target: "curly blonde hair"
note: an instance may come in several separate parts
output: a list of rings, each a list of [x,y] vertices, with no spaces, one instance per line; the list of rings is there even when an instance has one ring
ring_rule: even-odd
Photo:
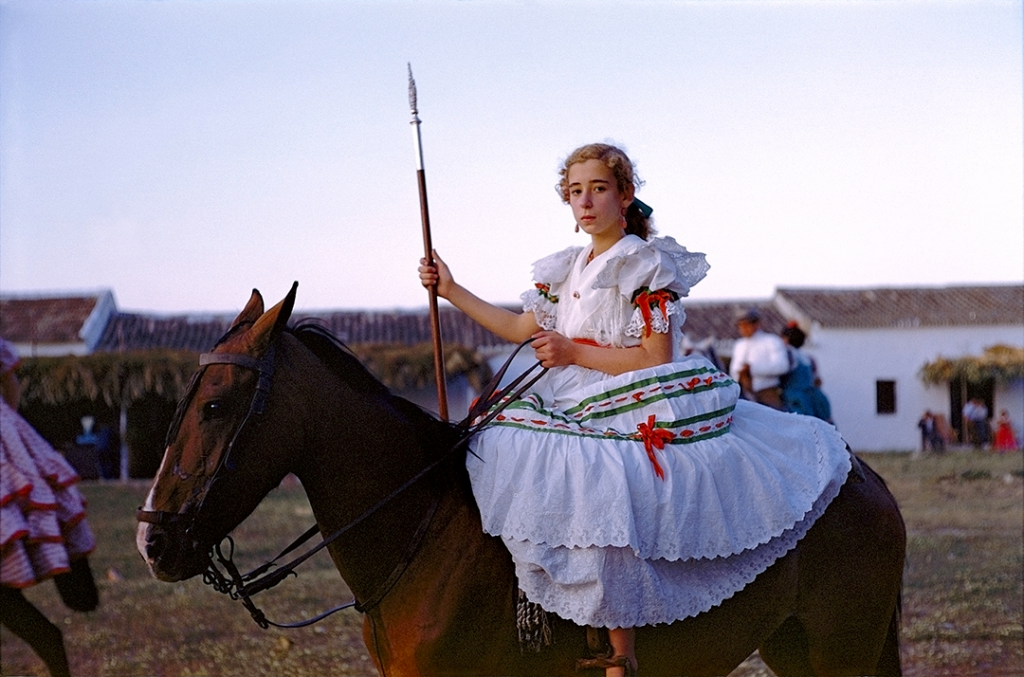
[[[620,193],[625,193],[630,189],[634,192],[643,185],[643,181],[639,178],[632,162],[623,150],[615,146],[604,143],[593,143],[576,148],[564,161],[559,171],[560,180],[555,188],[564,203],[569,204],[568,170],[574,164],[596,159],[604,163],[612,172]],[[643,214],[634,202],[627,209],[625,216],[627,225],[625,229],[626,233],[634,234],[646,240],[654,233],[651,219]]]

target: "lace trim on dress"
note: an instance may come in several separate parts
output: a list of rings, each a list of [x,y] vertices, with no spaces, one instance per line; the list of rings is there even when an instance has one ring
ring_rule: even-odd
[[[540,287],[523,293],[521,297],[524,312],[533,312],[538,326],[545,330],[555,330],[557,317],[557,296],[552,296],[543,292]]]
[[[560,573],[560,579],[573,577],[583,582],[575,587],[590,589],[575,597],[559,595],[559,585],[541,568],[514,556],[520,548],[530,549],[531,545],[505,538],[504,542],[512,550],[521,587],[547,610],[579,624],[609,627],[632,627],[672,622],[697,615],[720,605],[748,585],[758,576],[797,545],[838,494],[842,486],[841,481],[831,481],[806,515],[789,529],[761,546],[727,557],[669,562],[665,560],[642,560],[636,557],[630,548],[588,549],[594,552],[592,558],[583,553],[575,562],[570,549],[556,548],[555,553],[566,552],[567,573]],[[614,581],[629,581],[630,585],[594,585],[585,571],[598,568],[602,564],[606,579]],[[633,590],[633,598],[619,592],[623,589]]]
[[[666,303],[667,317],[662,312],[659,306],[655,306],[650,309],[650,329],[657,333],[669,333],[673,327],[669,317],[677,316],[677,326],[682,326],[685,319],[685,312],[680,301]],[[636,307],[624,332],[628,336],[640,338],[646,333],[648,326],[642,308]]]
[[[562,282],[567,278],[577,257],[584,247],[573,246],[540,259],[533,264],[533,280],[544,283],[549,285]]]
[[[521,296],[524,312],[533,312],[538,326],[545,330],[554,330],[556,326],[558,296],[552,293],[552,286],[558,285],[566,280],[577,257],[583,248],[578,246],[574,246],[543,258],[535,262],[533,268],[534,289],[524,292]]]
[[[632,294],[632,303],[641,314],[644,325],[644,336],[650,337],[656,317],[661,318],[658,324],[665,329],[659,329],[658,333],[667,333],[670,329],[668,304],[678,301],[678,294],[668,289],[663,289],[653,292],[648,287],[643,287]]]
[[[680,273],[680,278],[687,290],[680,295],[686,296],[691,288],[705,277],[710,268],[703,253],[695,252],[690,252],[684,247],[680,245],[671,237],[654,238],[652,244],[661,251],[669,255],[675,263]]]
[[[595,282],[595,288],[636,289],[643,284],[653,289],[669,289],[683,296],[687,296],[691,287],[704,278],[710,267],[703,253],[690,252],[670,237],[665,237],[639,242],[637,249],[609,259]],[[668,266],[663,264],[663,256],[667,256],[674,265]]]

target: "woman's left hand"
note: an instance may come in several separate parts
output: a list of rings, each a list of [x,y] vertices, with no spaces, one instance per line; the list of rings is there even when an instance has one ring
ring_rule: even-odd
[[[567,366],[576,363],[579,345],[558,332],[552,331],[542,331],[533,335],[533,341],[531,345],[537,358],[545,368]]]

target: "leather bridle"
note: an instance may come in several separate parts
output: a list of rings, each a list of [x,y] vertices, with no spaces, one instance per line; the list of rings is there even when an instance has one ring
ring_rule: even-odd
[[[446,461],[509,404],[516,400],[548,371],[544,368],[524,384],[519,385],[540,366],[538,362],[501,389],[496,388],[512,362],[522,348],[531,343],[531,338],[519,345],[483,390],[464,421],[458,425],[463,434],[451,448],[373,506],[296,558],[273,570],[279,560],[295,550],[319,532],[316,523],[273,559],[242,575],[233,561],[234,541],[229,535],[222,538],[229,544],[226,554],[219,543],[207,547],[207,568],[203,575],[203,582],[233,599],[240,600],[260,627],[298,628],[310,625],[338,611],[352,607],[363,613],[377,605],[403,574],[419,548],[438,509],[439,498],[435,496],[407,546],[404,555],[374,593],[362,602],[356,600],[333,608],[305,621],[281,624],[270,621],[252,601],[251,597],[275,586],[290,575],[297,575],[293,569],[362,522]],[[257,385],[248,411],[236,430],[215,471],[195,493],[202,496],[183,513],[137,509],[138,521],[164,526],[186,521],[185,533],[192,537],[197,547],[203,544],[193,533],[198,515],[213,485],[224,473],[236,469],[232,457],[236,444],[250,424],[259,425],[272,384],[275,351],[273,343],[265,355],[259,359],[240,353],[202,353],[199,363],[201,368],[194,378],[196,384],[209,364],[227,364],[256,371],[258,375]],[[194,393],[191,389],[181,406],[186,406]],[[224,573],[217,567],[217,561],[224,569]]]
[[[233,453],[240,438],[251,422],[258,427],[268,398],[273,378],[275,350],[273,344],[263,357],[259,359],[240,353],[223,353],[211,352],[201,354],[199,359],[200,371],[196,374],[193,386],[197,385],[207,366],[214,364],[227,364],[256,371],[258,375],[256,387],[247,412],[235,431],[215,470],[194,493],[194,500],[197,496],[199,501],[194,501],[185,512],[151,511],[140,507],[136,514],[137,520],[162,526],[173,525],[187,520],[186,532],[191,534],[196,518],[209,494],[210,489],[223,473],[233,471],[236,466],[233,459]],[[182,405],[186,407],[195,393],[191,387]],[[174,440],[169,438],[167,446]]]

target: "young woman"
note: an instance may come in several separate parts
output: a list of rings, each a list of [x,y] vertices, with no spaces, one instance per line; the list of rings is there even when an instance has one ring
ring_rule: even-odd
[[[419,262],[420,281],[494,333],[516,344],[532,337],[537,358],[550,370],[524,398],[512,404],[474,439],[467,466],[486,532],[501,537],[513,556],[520,587],[531,602],[579,624],[608,628],[615,657],[608,662],[607,675],[634,674],[637,666],[632,627],[684,619],[719,605],[796,544],[837,493],[851,466],[847,450],[833,428],[811,418],[786,431],[796,417],[738,400],[739,386],[702,357],[682,355],[680,338],[685,313],[680,300],[709,270],[703,254],[689,252],[670,238],[651,238],[648,208],[634,198],[638,182],[630,159],[614,145],[594,144],[576,149],[564,162],[558,189],[590,243],[553,254],[534,263],[535,288],[523,295],[525,313],[517,314],[485,302],[456,282],[442,258]]]

